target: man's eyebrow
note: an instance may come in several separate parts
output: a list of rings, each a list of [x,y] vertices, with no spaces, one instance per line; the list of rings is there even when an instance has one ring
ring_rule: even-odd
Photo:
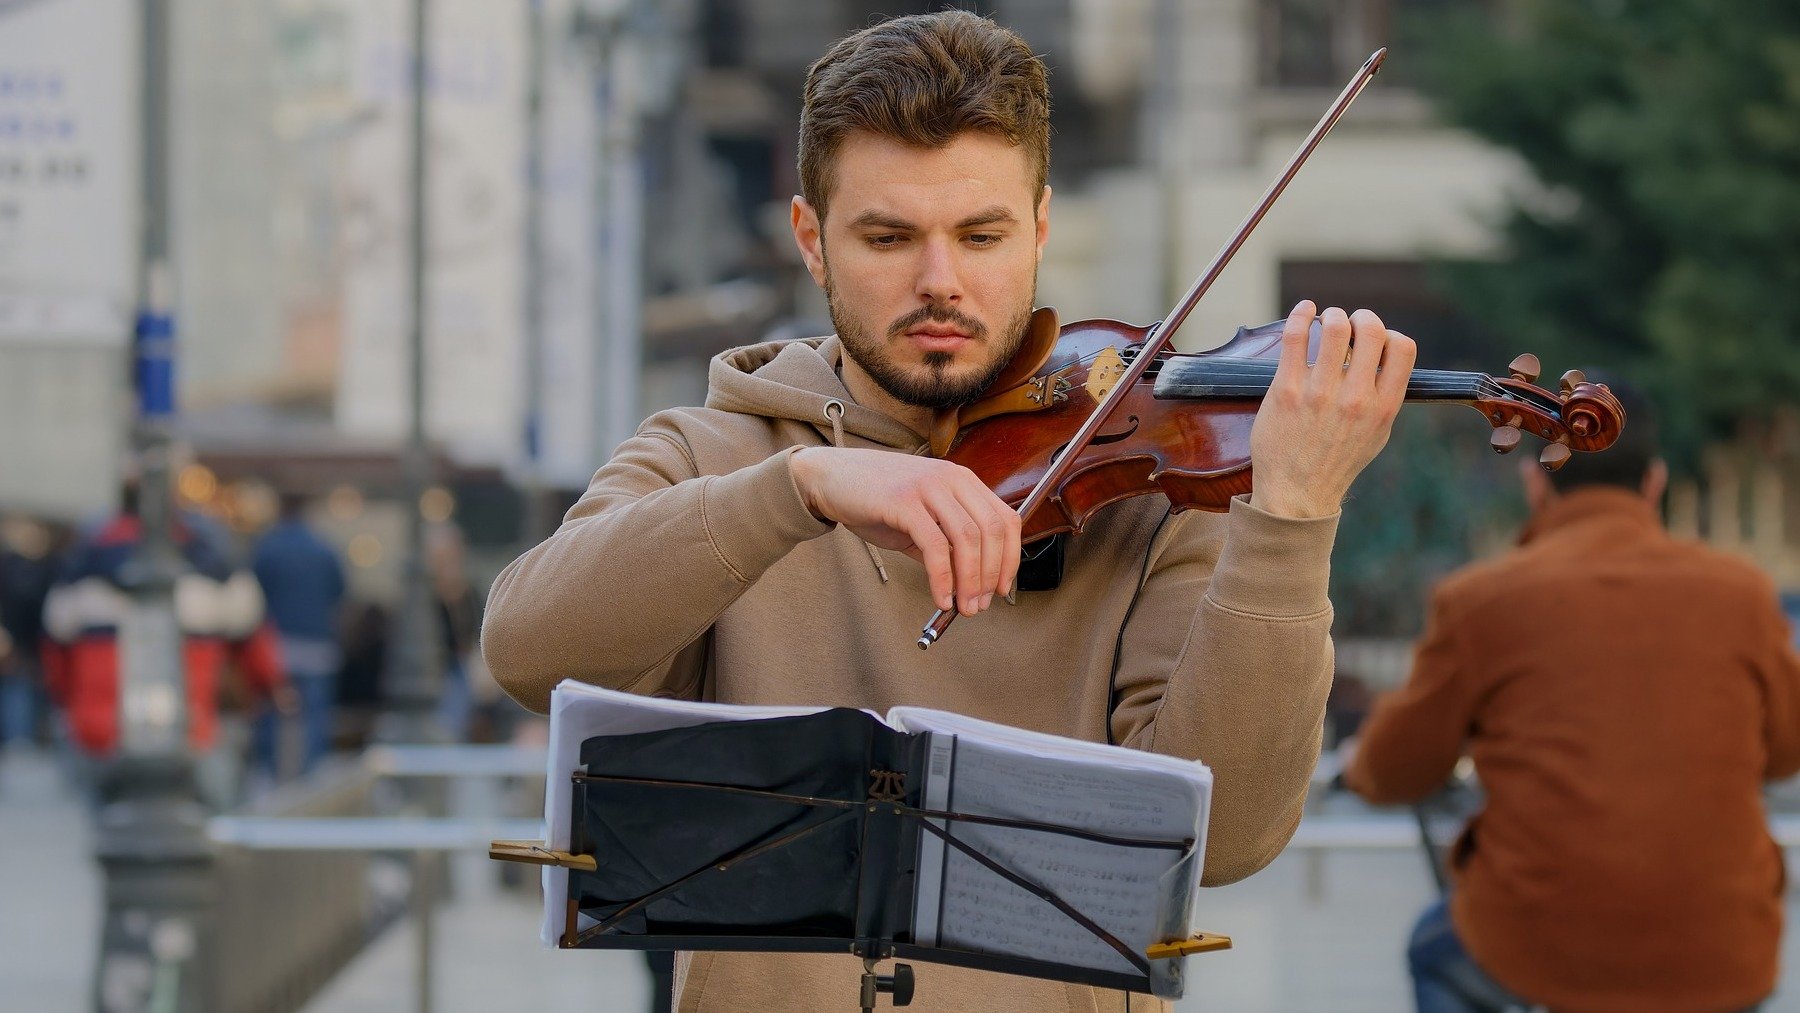
[[[960,221],[956,227],[960,230],[1001,223],[1016,224],[1017,218],[1006,207],[999,205],[992,205]]]
[[[872,209],[862,212],[849,222],[851,229],[879,228],[900,231],[917,231],[918,225],[886,212]],[[955,229],[963,230],[1001,223],[1016,224],[1017,218],[1010,210],[1001,205],[991,205],[963,219],[956,224]]]
[[[914,231],[917,227],[912,223],[888,213],[871,209],[863,212],[850,221],[850,227],[854,229],[871,228],[884,228],[899,231]]]

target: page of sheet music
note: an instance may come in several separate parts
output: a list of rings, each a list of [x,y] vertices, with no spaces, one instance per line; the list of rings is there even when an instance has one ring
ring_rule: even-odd
[[[954,715],[897,707],[888,722],[907,731],[933,730],[934,747],[955,733],[954,761],[945,789],[947,811],[1026,819],[1125,837],[1196,840],[1195,863],[1202,852],[1211,773],[1199,764],[1135,751],[1035,734]],[[1171,874],[1187,856],[1177,851],[1129,848],[1043,832],[951,822],[949,832],[1009,870],[1057,895],[1139,953],[1158,939],[1159,922],[1167,907],[1192,902]],[[922,883],[914,932],[928,932],[938,944],[1129,973],[1136,971],[1116,950],[1046,902],[929,835],[921,835],[921,867],[942,878],[936,910],[932,912]],[[928,793],[939,777],[928,778]],[[1190,881],[1199,879],[1197,863]]]
[[[581,744],[592,736],[631,734],[686,727],[722,720],[747,720],[812,714],[827,708],[729,705],[648,697],[609,690],[566,679],[553,689],[547,766],[545,817],[549,849],[568,849],[570,842],[571,773],[579,768]],[[568,870],[547,866],[543,870],[545,908],[541,924],[541,939],[553,947],[562,931]]]

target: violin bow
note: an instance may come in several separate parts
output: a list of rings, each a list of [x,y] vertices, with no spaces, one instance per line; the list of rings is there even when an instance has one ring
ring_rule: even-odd
[[[1315,149],[1378,72],[1386,56],[1386,47],[1376,50],[1355,73],[1310,132],[1259,201],[1164,320],[1158,323],[1106,397],[1097,406],[1017,509],[1020,518],[1029,518],[1052,494],[1069,475],[1084,450],[1118,404],[1168,344],[1171,336],[1223,271]],[[916,643],[922,651],[931,647],[951,625],[957,614],[955,608],[936,610]]]

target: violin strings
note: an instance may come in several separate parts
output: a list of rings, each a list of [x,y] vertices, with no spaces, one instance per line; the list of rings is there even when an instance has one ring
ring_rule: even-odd
[[[1528,403],[1510,391],[1490,382],[1445,382],[1408,383],[1407,391],[1408,396],[1428,396],[1433,395],[1479,397]],[[1241,378],[1210,376],[1195,378],[1192,385],[1204,387],[1208,396],[1265,396],[1269,388],[1267,383],[1232,383],[1228,381]],[[1547,406],[1537,405],[1541,410],[1552,410]]]
[[[1272,378],[1278,368],[1276,364],[1259,360],[1239,359],[1214,359],[1209,361],[1200,356],[1194,356],[1176,367],[1191,369],[1209,376],[1240,376],[1246,378]],[[1414,380],[1440,380],[1460,382],[1486,381],[1491,382],[1491,378],[1480,372],[1425,369],[1414,369],[1411,374]]]
[[[1247,375],[1272,375],[1277,368],[1275,360],[1235,357],[1217,357],[1204,353],[1178,353],[1164,360],[1165,366],[1170,363],[1189,362],[1208,371],[1231,369],[1246,369],[1250,371]],[[1471,371],[1464,371],[1415,368],[1412,372],[1413,377],[1474,378],[1491,379],[1487,374]],[[1109,347],[1079,356],[1072,364],[1089,365],[1105,351],[1117,351]]]
[[[1418,393],[1449,393],[1466,392],[1500,398],[1512,397],[1509,391],[1480,374],[1470,374],[1464,377],[1420,377],[1416,375],[1408,382],[1407,391]],[[1273,377],[1273,372],[1246,372],[1207,370],[1196,370],[1194,376],[1188,382],[1201,387],[1220,388],[1229,385],[1240,390],[1255,389],[1265,392]]]
[[[1252,380],[1272,380],[1276,370],[1275,366],[1241,360],[1226,360],[1214,363],[1182,363],[1175,368],[1190,371],[1201,377],[1208,378],[1219,377]],[[1466,386],[1476,384],[1497,390],[1503,390],[1486,374],[1474,372],[1414,369],[1410,379],[1410,383],[1446,383]]]
[[[1278,366],[1266,360],[1231,357],[1206,360],[1203,353],[1178,354],[1193,364],[1187,367],[1198,374],[1193,382],[1208,387],[1210,395],[1226,397],[1247,397],[1265,394]],[[1466,393],[1494,399],[1522,401],[1517,394],[1494,381],[1489,375],[1480,372],[1427,369],[1413,369],[1407,388],[1409,395],[1453,395]],[[1103,351],[1115,350],[1109,347],[1076,357],[1074,365],[1090,365]],[[1225,386],[1217,381],[1249,381],[1235,386]],[[1168,368],[1171,360],[1166,360],[1161,368]],[[1540,409],[1550,410],[1549,406],[1538,405]]]
[[[1211,357],[1204,353],[1178,353],[1173,357],[1165,360],[1165,365],[1178,360],[1193,362],[1209,376],[1237,376],[1249,379],[1272,378],[1278,364],[1269,360],[1232,357]],[[1411,375],[1413,379],[1443,379],[1462,383],[1476,381],[1499,391],[1505,391],[1492,383],[1492,378],[1481,372],[1414,368]],[[1114,350],[1109,347],[1080,356],[1071,364],[1090,365],[1103,351]],[[1229,370],[1249,370],[1244,372],[1233,373]]]

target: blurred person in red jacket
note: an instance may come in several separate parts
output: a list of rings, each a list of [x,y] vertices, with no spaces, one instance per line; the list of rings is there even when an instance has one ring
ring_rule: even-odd
[[[126,487],[122,512],[86,534],[73,546],[44,604],[46,678],[53,698],[64,710],[71,740],[85,756],[99,760],[110,756],[119,745],[120,628],[132,604],[123,576],[142,536],[134,486]],[[252,572],[234,566],[220,538],[213,536],[199,519],[182,514],[173,522],[173,536],[186,564],[174,594],[187,682],[187,723],[190,748],[197,756],[212,751],[219,737],[218,703],[227,679],[239,674],[250,692],[274,699],[284,710],[294,707],[281,664],[276,633],[266,618],[263,595]]]
[[[1465,750],[1473,759],[1487,800],[1451,850],[1451,894],[1424,912],[1408,952],[1419,1010],[1431,1013],[1545,1006],[1556,1011],[1714,1013],[1758,1008],[1777,983],[1785,879],[1781,852],[1770,835],[1762,794],[1763,782],[1800,772],[1800,667],[1771,580],[1748,561],[1670,537],[1657,511],[1667,477],[1648,404],[1636,392],[1614,383],[1627,414],[1623,437],[1605,454],[1583,455],[1552,476],[1530,465],[1522,471],[1532,515],[1516,550],[1453,574],[1436,589],[1409,681],[1376,703],[1345,772],[1345,784],[1375,803],[1414,802],[1440,788]]]

